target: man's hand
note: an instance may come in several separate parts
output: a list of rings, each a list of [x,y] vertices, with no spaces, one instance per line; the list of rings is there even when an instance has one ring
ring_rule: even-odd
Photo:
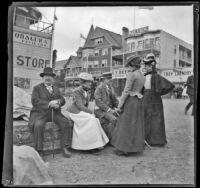
[[[112,110],[108,111],[111,112],[113,115],[118,116],[119,116],[119,112],[118,114],[117,110],[110,109]]]
[[[57,109],[58,107],[59,109],[59,101],[57,100],[53,100],[49,102],[49,107]]]

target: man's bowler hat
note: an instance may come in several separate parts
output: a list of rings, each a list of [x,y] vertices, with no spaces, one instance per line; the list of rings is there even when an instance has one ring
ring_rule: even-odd
[[[53,69],[50,67],[46,67],[43,69],[43,73],[40,73],[41,78],[42,77],[46,75],[54,77],[57,75],[54,73],[53,74]]]

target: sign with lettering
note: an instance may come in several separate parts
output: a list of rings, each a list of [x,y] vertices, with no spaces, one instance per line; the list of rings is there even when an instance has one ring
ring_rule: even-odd
[[[167,79],[172,82],[186,82],[189,75],[190,76],[193,72],[193,68],[182,68],[180,69],[175,69],[165,70],[161,70],[161,73],[160,74]]]
[[[145,32],[149,30],[149,26],[145,26],[147,27],[143,27],[141,28],[135,29],[129,32],[129,35],[137,35]]]
[[[13,41],[16,42],[22,43],[24,44],[36,46],[46,48],[50,48],[51,46],[51,41],[49,39],[41,37],[36,36],[29,34],[23,33],[16,31],[14,31],[13,34]]]
[[[20,66],[23,66],[31,68],[42,68],[42,69],[46,67],[49,67],[50,65],[50,60],[42,58],[33,57],[27,56],[19,55],[15,58],[17,59],[16,64]]]
[[[127,76],[128,71],[129,73],[129,69],[127,68],[118,68],[120,69],[116,69],[112,70],[112,79],[122,78],[126,78]]]

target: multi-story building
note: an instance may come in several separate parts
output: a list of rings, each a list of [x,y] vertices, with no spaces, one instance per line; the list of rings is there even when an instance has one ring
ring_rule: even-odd
[[[68,75],[73,74],[75,79],[77,75],[74,71],[90,72],[92,75],[97,78],[101,76],[102,72],[106,72],[111,71],[113,74],[114,87],[118,95],[120,95],[125,86],[126,76],[128,69],[124,67],[126,61],[128,57],[134,55],[138,55],[142,58],[149,53],[154,53],[156,58],[157,64],[157,68],[158,72],[169,80],[176,84],[179,84],[185,82],[188,76],[192,73],[193,65],[193,46],[174,36],[160,29],[156,30],[149,30],[149,26],[129,31],[129,28],[122,27],[122,35],[114,33],[96,26],[95,30],[92,24],[87,37],[84,46],[78,50],[77,55],[72,62],[71,60],[71,65],[67,65],[68,71]],[[76,65],[75,61],[79,61],[78,65]],[[70,66],[73,66],[73,68],[70,69]],[[140,69],[143,70],[143,65]],[[67,80],[67,73],[66,78]]]
[[[193,46],[174,36],[162,30],[151,30],[147,27],[137,29],[130,32],[127,28],[122,28],[122,35],[124,46],[123,44],[123,49],[118,50],[113,52],[113,66],[112,66],[114,81],[114,85],[119,96],[124,87],[126,78],[126,70],[123,65],[128,57],[132,55],[138,55],[143,58],[147,53],[154,53],[156,58],[157,64],[157,69],[159,73],[175,84],[181,84],[186,81],[187,77],[192,74],[193,66]]]
[[[39,75],[43,70],[43,68],[50,66],[51,55],[52,27],[52,23],[41,22],[42,15],[38,9],[31,7],[16,7],[15,9],[13,27],[13,73],[14,85],[19,87],[23,89],[29,93],[31,93],[34,85],[38,84],[41,80]]]

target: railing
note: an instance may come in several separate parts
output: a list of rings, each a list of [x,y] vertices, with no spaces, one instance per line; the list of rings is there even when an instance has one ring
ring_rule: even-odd
[[[34,30],[38,32],[42,32],[51,34],[53,30],[53,24],[45,22],[40,20],[36,20],[32,18],[17,14],[15,16],[15,20],[14,25],[23,27],[24,26],[28,27],[30,30]]]
[[[160,50],[160,45],[155,45],[151,46],[149,45],[145,45],[147,46],[142,47],[144,46],[137,46],[133,49],[131,50],[127,50],[127,48],[124,52],[125,53],[129,53],[139,51],[148,50],[152,50],[150,49],[155,50]],[[122,48],[121,50],[116,50],[111,53],[114,55],[119,55],[123,54],[123,52]]]
[[[183,61],[186,61],[191,63],[192,61],[192,59],[184,56],[179,56],[179,59]]]

